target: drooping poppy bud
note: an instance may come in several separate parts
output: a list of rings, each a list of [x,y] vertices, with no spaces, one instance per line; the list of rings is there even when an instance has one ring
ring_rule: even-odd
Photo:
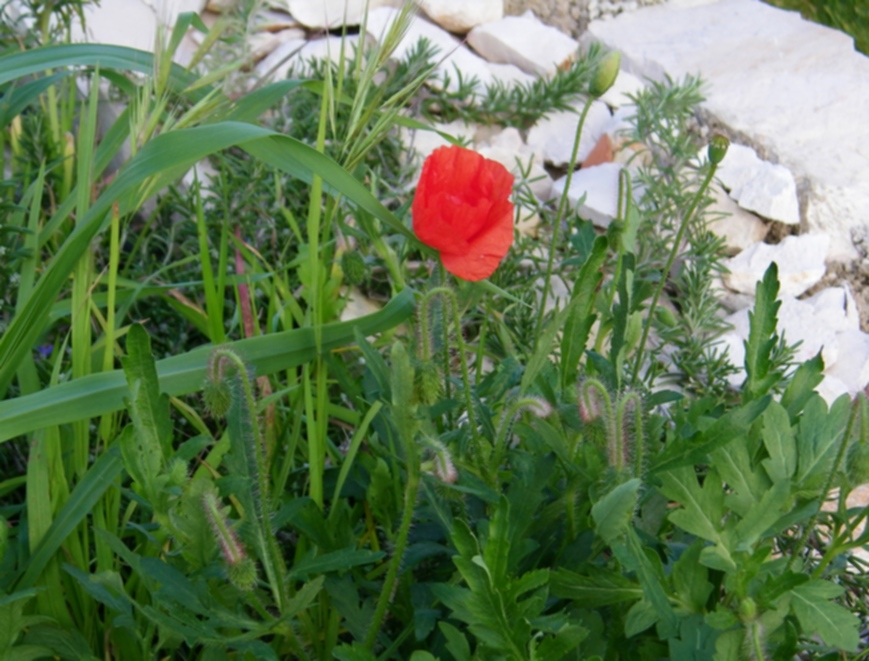
[[[494,272],[513,242],[513,205],[510,198],[514,178],[504,166],[471,150],[456,146],[437,148],[425,161],[413,202],[413,230],[422,243],[437,250],[446,270],[460,278],[471,281],[478,281],[488,277]]]

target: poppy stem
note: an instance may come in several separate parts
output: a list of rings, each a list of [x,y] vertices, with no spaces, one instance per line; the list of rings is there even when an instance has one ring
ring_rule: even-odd
[[[565,180],[564,188],[560,198],[553,229],[543,291],[541,298],[541,309],[544,309],[550,292],[556,247],[558,243],[561,224],[566,210],[571,181],[576,164],[582,131],[586,118],[591,106],[595,99],[591,96],[587,99],[583,108],[574,138],[573,146]],[[541,328],[544,315],[540,313],[537,320],[535,331],[535,351],[541,335]]]
[[[461,322],[461,317],[455,292],[446,285],[434,287],[424,295],[422,302],[423,306],[427,305],[429,298],[439,294],[444,296],[449,302],[453,317],[453,322],[456,328],[456,339],[460,359],[465,403],[467,409],[468,421],[471,428],[472,437],[479,448],[479,434],[471,390],[469,374],[470,374],[466,356],[467,348],[463,338]],[[449,351],[449,345],[445,344],[444,350],[448,361]],[[447,384],[449,381],[449,369],[445,373]]]
[[[669,277],[674,262],[681,249],[682,242],[686,231],[700,202],[703,198],[717,170],[717,163],[711,160],[709,170],[704,180],[698,189],[690,206],[684,216],[674,239],[673,244],[657,285],[649,308],[640,343],[638,347],[631,380],[631,386],[635,387],[638,382],[645,348],[653,321],[658,302]]]

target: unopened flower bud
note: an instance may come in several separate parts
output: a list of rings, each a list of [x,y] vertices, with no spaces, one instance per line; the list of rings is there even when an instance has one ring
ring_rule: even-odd
[[[598,98],[611,88],[617,78],[620,68],[621,53],[617,51],[610,51],[600,62],[592,80],[590,85],[589,92],[592,97]]]
[[[724,159],[728,150],[730,142],[726,136],[720,134],[716,134],[709,143],[707,151],[709,160],[712,164],[717,165]]]
[[[341,265],[346,281],[351,285],[358,285],[363,283],[367,278],[368,274],[368,270],[363,257],[357,251],[348,250],[343,253],[341,257]]]
[[[237,564],[228,566],[228,577],[232,585],[241,590],[246,592],[251,590],[256,586],[257,580],[257,570],[255,562],[249,557],[245,557]]]
[[[221,418],[225,416],[231,406],[232,395],[227,372],[230,363],[226,357],[214,352],[209,359],[206,380],[203,389],[203,398],[206,409],[213,418]]]
[[[740,619],[744,622],[749,622],[754,620],[757,616],[757,606],[754,600],[750,597],[746,597],[739,603],[739,613]]]
[[[439,368],[433,361],[430,361],[419,364],[415,374],[415,388],[417,401],[424,406],[430,406],[440,400],[443,392],[444,380]]]

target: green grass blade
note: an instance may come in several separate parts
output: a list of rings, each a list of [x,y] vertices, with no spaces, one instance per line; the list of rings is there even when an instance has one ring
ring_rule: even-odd
[[[42,571],[66,539],[88,514],[107,489],[111,487],[123,468],[119,450],[116,446],[110,448],[97,459],[76,487],[44,536],[28,562],[27,568],[17,584],[16,589],[25,589],[33,586],[37,581]]]
[[[70,381],[34,394],[0,402],[0,443],[15,437],[46,426],[65,424],[86,417],[94,417],[122,409],[129,391],[122,370],[113,370]],[[270,374],[303,364],[316,356],[314,329],[302,328],[237,341],[229,344],[258,375]],[[356,320],[325,325],[322,329],[322,349],[328,351],[352,343],[356,328],[365,337],[397,326],[410,316],[415,309],[414,292],[408,289],[400,293],[381,310]],[[213,347],[205,346],[189,352],[156,362],[161,390],[171,397],[198,391],[204,383],[208,358]]]
[[[130,70],[149,75],[154,73],[155,60],[152,53],[126,47],[102,44],[62,44],[24,51],[0,57],[0,85],[18,79],[45,71],[69,66],[73,67],[96,66],[101,68]],[[195,74],[187,72],[179,65],[173,65],[170,80],[172,89],[180,91],[193,84],[198,79]],[[210,89],[201,89],[190,95],[196,101],[208,94]]]

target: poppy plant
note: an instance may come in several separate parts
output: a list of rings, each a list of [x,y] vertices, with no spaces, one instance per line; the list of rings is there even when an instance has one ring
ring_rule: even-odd
[[[509,200],[514,179],[505,167],[499,163],[485,158],[477,152],[456,146],[437,148],[424,162],[412,208],[414,233],[424,244],[437,250],[445,269],[463,280],[476,281],[489,277],[496,269],[513,242],[513,205]]]

